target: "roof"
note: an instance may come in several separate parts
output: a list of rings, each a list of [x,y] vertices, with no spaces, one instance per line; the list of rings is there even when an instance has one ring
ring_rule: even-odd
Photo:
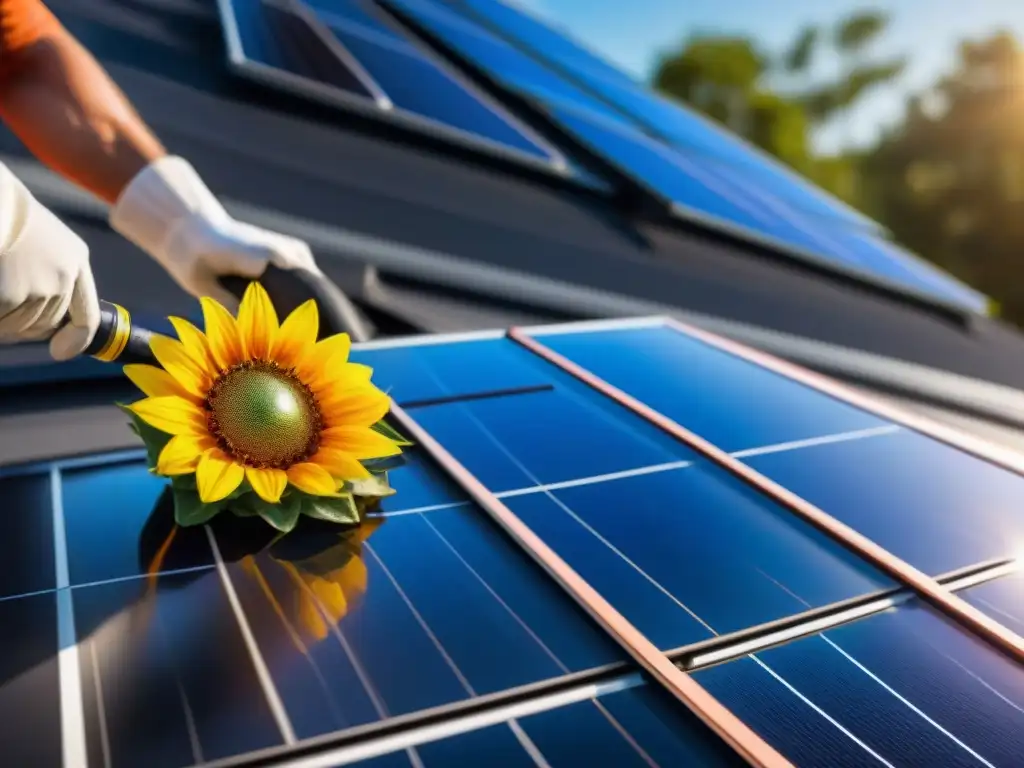
[[[503,314],[461,313],[451,296],[451,288],[485,306],[517,305],[514,310],[530,317],[607,315],[609,304],[568,295],[563,308],[549,290],[542,301],[543,279],[613,295],[618,298],[734,322],[877,354],[1014,387],[1024,384],[1024,344],[1016,331],[977,316],[968,323],[892,296],[873,295],[869,289],[746,244],[690,228],[653,223],[549,177],[485,158],[240,81],[228,74],[218,18],[213,3],[200,0],[97,0],[86,5],[60,0],[50,3],[74,33],[98,56],[171,149],[190,158],[216,192],[250,212],[315,237],[317,252],[329,271],[344,272],[343,262],[375,263],[382,282],[411,279],[424,298],[416,321],[395,326],[400,331],[502,325]],[[129,247],[108,234],[100,218],[73,219],[93,247],[101,290],[117,297],[144,283],[147,303],[157,311],[185,306],[186,298]],[[441,256],[534,279],[531,285],[501,292],[494,276],[444,268]],[[0,152],[24,155],[16,141],[4,134]]]

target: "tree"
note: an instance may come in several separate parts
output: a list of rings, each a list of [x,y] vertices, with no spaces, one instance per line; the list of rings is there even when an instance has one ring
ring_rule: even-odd
[[[1024,248],[1024,114],[1024,50],[1010,34],[1001,33],[984,40],[962,43],[956,68],[932,88],[908,101],[902,122],[880,141],[864,162],[864,173],[874,201],[870,212],[887,225],[901,242],[1000,301],[1005,317],[1024,325],[1024,281],[1021,277]]]

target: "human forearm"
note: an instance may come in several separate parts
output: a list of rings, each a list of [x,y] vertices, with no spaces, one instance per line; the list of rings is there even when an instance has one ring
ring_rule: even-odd
[[[89,53],[63,29],[58,30],[18,52],[16,61],[10,63],[0,77],[0,117],[38,159],[65,177],[110,203],[115,202],[123,189],[143,168],[167,153],[107,74]]]

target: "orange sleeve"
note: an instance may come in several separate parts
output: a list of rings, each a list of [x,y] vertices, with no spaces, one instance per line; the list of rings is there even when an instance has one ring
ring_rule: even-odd
[[[9,57],[39,41],[53,35],[61,29],[60,23],[44,4],[39,0],[0,0],[0,66],[4,66]]]

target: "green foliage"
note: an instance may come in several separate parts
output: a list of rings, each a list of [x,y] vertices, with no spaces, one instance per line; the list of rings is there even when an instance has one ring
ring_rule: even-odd
[[[820,37],[820,30],[812,25],[802,29],[788,51],[783,56],[783,68],[787,71],[793,73],[801,73],[806,71],[812,66]]]
[[[863,174],[871,195],[871,213],[889,227],[901,243],[996,299],[991,310],[1012,322],[1024,325],[1024,289],[1018,265],[1024,244],[1024,140],[1024,97],[1020,88],[1024,69],[1024,50],[1010,34],[1000,33],[982,40],[961,43],[957,65],[929,90],[908,101],[903,119],[863,161]]]
[[[852,53],[860,51],[878,37],[888,25],[889,21],[888,15],[880,11],[869,10],[855,13],[840,22],[835,29],[834,40],[837,49],[844,53]]]
[[[204,504],[200,499],[194,473],[170,478],[176,522],[181,527],[203,525],[225,510],[244,517],[258,516],[283,535],[292,531],[303,515],[316,519],[347,526],[360,524],[366,513],[379,505],[380,500],[397,492],[389,485],[387,471],[401,467],[406,459],[400,454],[386,459],[363,462],[372,474],[369,478],[347,483],[340,493],[332,497],[313,496],[290,486],[277,504],[268,503],[258,496],[247,481],[243,481],[235,491],[223,500]],[[172,437],[152,427],[125,406],[119,405],[129,418],[129,427],[143,440],[147,453],[147,461],[151,471],[155,470],[160,453]],[[408,446],[412,444],[382,420],[373,428],[401,445]]]

